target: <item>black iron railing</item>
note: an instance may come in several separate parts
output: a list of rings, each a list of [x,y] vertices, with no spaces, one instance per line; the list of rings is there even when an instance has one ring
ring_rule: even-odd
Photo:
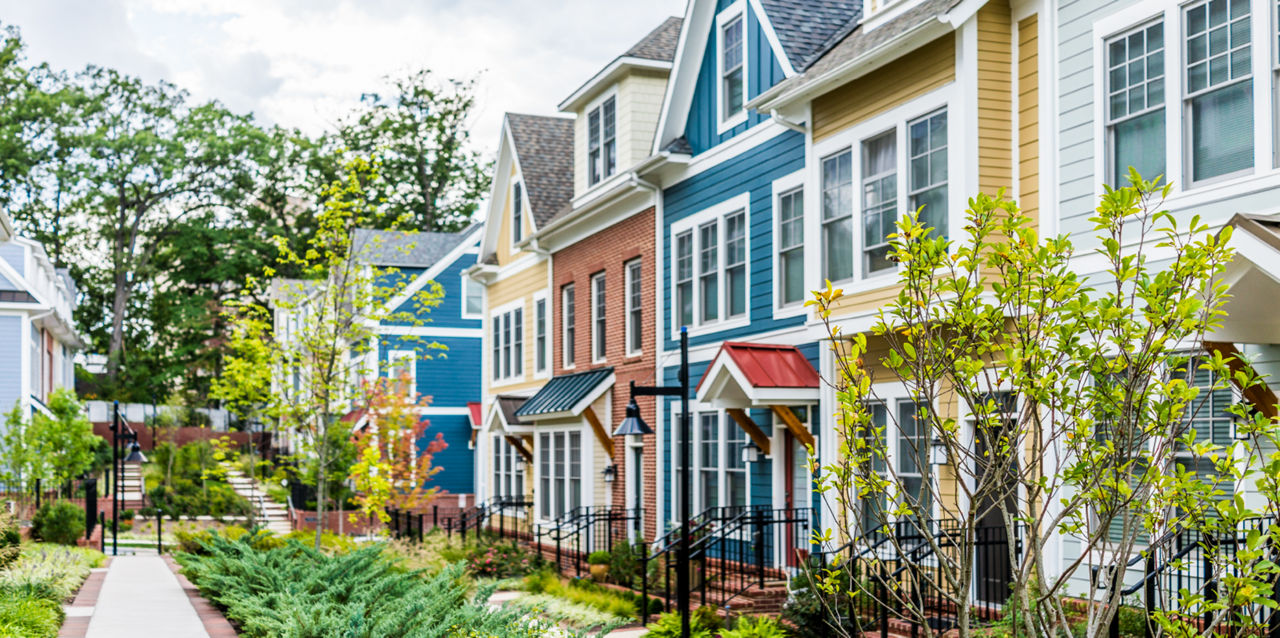
[[[1153,615],[1157,611],[1174,612],[1204,629],[1216,622],[1214,608],[1220,600],[1237,600],[1228,590],[1227,583],[1240,582],[1243,576],[1237,553],[1246,546],[1255,531],[1265,543],[1263,553],[1256,560],[1276,561],[1280,556],[1280,549],[1268,541],[1268,534],[1277,521],[1269,516],[1243,520],[1235,529],[1220,533],[1208,533],[1198,530],[1178,529],[1163,534],[1124,564],[1125,571],[1140,571],[1138,580],[1120,590],[1121,601],[1141,592],[1141,611],[1146,619],[1146,636],[1156,634]],[[1280,582],[1272,581],[1271,605],[1254,602],[1230,607],[1215,635],[1260,635],[1265,632],[1270,638],[1280,637]],[[1120,620],[1118,612],[1113,617],[1109,632],[1112,638],[1119,637]],[[1123,578],[1117,565],[1110,568],[1106,585]]]
[[[548,545],[554,545],[556,565],[563,574],[571,571],[577,576],[582,576],[588,555],[596,551],[612,552],[615,546],[638,541],[641,537],[640,530],[644,511],[639,508],[625,508],[581,506],[568,511],[548,524],[540,527],[537,533],[538,542]]]

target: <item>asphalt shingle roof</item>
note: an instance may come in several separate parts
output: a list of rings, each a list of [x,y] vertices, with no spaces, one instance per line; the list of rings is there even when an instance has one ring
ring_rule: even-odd
[[[613,367],[605,367],[582,372],[554,377],[548,382],[515,413],[519,417],[527,417],[568,411],[613,374]]]
[[[573,193],[573,118],[567,118],[508,113],[506,117],[510,128],[524,183],[525,190],[536,225],[540,227],[571,200]]]
[[[683,19],[678,17],[668,17],[665,21],[625,52],[622,57],[632,57],[671,62],[674,58]]]
[[[794,68],[801,72],[807,64],[829,41],[833,35],[851,30],[857,23],[862,13],[862,0],[761,0],[761,5],[765,11],[783,49]]]
[[[455,233],[427,232],[411,232],[365,229],[356,229],[353,240],[353,247],[362,262],[380,266],[413,267],[428,267],[436,263],[455,247],[478,229],[481,224],[474,224],[466,229]]]

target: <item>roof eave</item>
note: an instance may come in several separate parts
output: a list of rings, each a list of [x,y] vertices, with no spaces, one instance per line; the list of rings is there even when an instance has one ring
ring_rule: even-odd
[[[669,71],[672,67],[672,62],[629,56],[620,56],[593,76],[558,105],[558,110],[562,112],[574,112],[593,97],[604,85],[611,83],[632,70],[638,69],[642,70]]]

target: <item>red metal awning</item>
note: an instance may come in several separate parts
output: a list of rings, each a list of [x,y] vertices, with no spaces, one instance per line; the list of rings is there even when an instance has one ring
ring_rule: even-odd
[[[468,402],[467,405],[469,412],[470,420],[472,428],[479,428],[482,421],[482,404],[479,402]]]
[[[721,357],[728,355],[752,387],[763,388],[818,388],[820,381],[818,373],[796,346],[737,342],[725,342],[698,384],[699,390]]]

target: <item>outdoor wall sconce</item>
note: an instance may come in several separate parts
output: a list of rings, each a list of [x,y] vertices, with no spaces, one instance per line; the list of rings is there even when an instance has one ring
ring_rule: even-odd
[[[741,451],[742,455],[742,460],[744,464],[755,463],[759,461],[761,449],[755,445],[754,441],[748,441]]]
[[[523,457],[517,455],[514,465],[514,469],[519,472],[524,472],[526,468],[526,463]]]
[[[614,481],[616,473],[616,466],[612,464],[606,466],[603,470],[603,475],[605,483],[611,483]]]
[[[948,454],[945,442],[940,437],[934,437],[930,447],[930,464],[934,466],[942,466],[948,464]]]

